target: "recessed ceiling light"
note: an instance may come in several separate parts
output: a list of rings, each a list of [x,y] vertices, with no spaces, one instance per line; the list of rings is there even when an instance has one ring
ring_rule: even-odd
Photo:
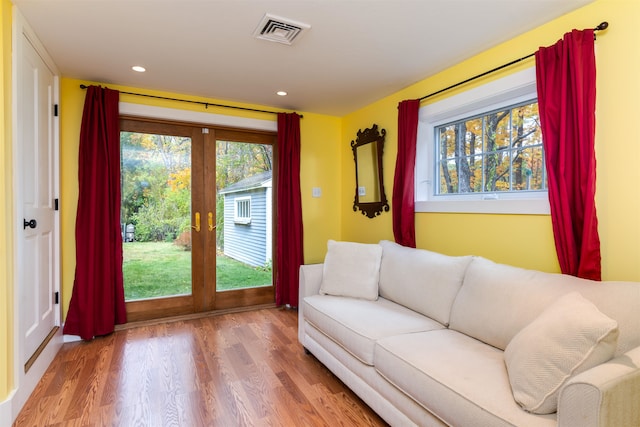
[[[133,66],[132,69],[134,71],[139,72],[141,73],[146,71],[146,69],[144,67],[140,66]]]
[[[287,92],[285,91],[280,91],[276,92],[277,95],[282,96],[286,96],[287,94]]]

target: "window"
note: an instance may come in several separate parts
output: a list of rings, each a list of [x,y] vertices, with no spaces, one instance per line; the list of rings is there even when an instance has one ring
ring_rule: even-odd
[[[235,209],[234,222],[240,224],[251,224],[251,197],[239,197],[235,199]]]
[[[429,212],[463,212],[549,214],[546,186],[546,175],[536,96],[535,72],[533,68],[503,78],[435,103],[421,107],[420,112],[416,167],[416,211]]]
[[[545,184],[542,139],[539,123],[538,106],[536,99],[523,103],[444,125],[435,128],[435,141],[438,160],[438,185],[436,189],[437,194],[462,194],[476,192],[485,193],[544,190]]]

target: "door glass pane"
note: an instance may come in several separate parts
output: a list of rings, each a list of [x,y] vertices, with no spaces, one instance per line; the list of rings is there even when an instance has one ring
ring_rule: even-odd
[[[216,290],[219,291],[272,285],[272,233],[273,219],[272,212],[273,202],[272,179],[272,145],[224,141],[216,141],[216,185],[217,189],[216,208]]]
[[[121,221],[123,241],[123,267],[125,300],[133,300],[178,295],[191,294],[191,140],[185,137],[129,132],[121,132],[121,178],[122,194]]]

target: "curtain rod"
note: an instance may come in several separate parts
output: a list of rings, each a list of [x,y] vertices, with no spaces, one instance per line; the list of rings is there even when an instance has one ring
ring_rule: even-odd
[[[123,91],[119,91],[119,93],[124,94],[145,97],[165,100],[176,101],[195,104],[204,105],[206,110],[210,106],[215,107],[219,107],[235,109],[256,112],[274,114],[278,114],[277,111],[264,110],[245,107],[236,106],[198,101],[168,97],[130,92]],[[89,87],[83,84],[79,84],[81,89],[86,89]],[[299,115],[300,118],[303,118],[303,115]]]
[[[439,94],[472,81],[497,71],[503,69],[534,56],[535,52],[530,54],[507,63],[477,75],[469,78],[465,80],[419,98],[419,102],[420,101]],[[595,31],[601,31],[607,29],[609,25],[608,22],[604,21],[594,28],[592,29]],[[595,33],[594,38],[595,40]]]

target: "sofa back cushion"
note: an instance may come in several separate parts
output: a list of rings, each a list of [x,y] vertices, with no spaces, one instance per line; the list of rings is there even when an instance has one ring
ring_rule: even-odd
[[[420,249],[405,247],[390,241],[381,241],[382,255],[380,274],[379,292],[381,296],[427,316],[439,322],[444,325],[448,325],[452,303],[461,286],[465,271],[472,258],[468,256],[462,257],[455,257]]]
[[[562,296],[572,292],[577,292],[590,301],[605,315],[618,322],[619,330],[618,344],[616,356],[640,345],[640,283],[607,281],[601,282],[582,279],[567,275],[548,273],[499,264],[476,256],[467,268],[463,284],[453,304],[449,327],[500,349],[504,350],[516,334],[540,315],[545,309]]]

